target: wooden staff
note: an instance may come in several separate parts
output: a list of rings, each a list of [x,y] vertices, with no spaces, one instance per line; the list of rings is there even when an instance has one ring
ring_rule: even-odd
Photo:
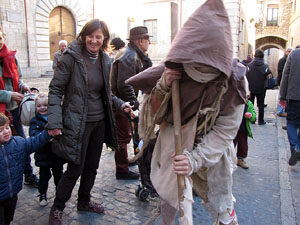
[[[180,101],[179,84],[179,80],[174,80],[172,83],[172,102],[173,116],[174,130],[175,150],[175,155],[179,155],[183,154],[182,146],[181,125],[181,118]],[[179,209],[180,217],[183,217],[184,215],[183,209],[181,207],[181,201],[182,203],[184,197],[183,192],[185,185],[184,175],[177,175],[178,193]]]

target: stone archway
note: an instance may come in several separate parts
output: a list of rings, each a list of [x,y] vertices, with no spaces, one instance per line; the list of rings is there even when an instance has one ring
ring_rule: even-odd
[[[255,43],[256,49],[260,49],[265,50],[271,48],[277,48],[284,51],[285,47],[286,49],[287,40],[284,39],[280,37],[272,36],[266,36],[258,39],[257,38]]]
[[[49,16],[49,26],[50,54],[50,59],[53,60],[53,56],[54,54],[58,49],[58,42],[61,40],[67,40],[69,44],[70,43],[74,40],[76,35],[75,32],[75,21],[72,14],[69,10],[64,7],[60,6],[54,8],[51,12]]]

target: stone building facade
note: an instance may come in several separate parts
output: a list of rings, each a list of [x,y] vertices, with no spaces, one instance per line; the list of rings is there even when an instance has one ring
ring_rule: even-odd
[[[71,42],[80,31],[84,24],[89,20],[93,18],[98,18],[106,21],[109,27],[112,37],[121,37],[124,41],[128,36],[129,29],[135,26],[146,25],[153,36],[149,54],[155,63],[157,63],[162,60],[168,51],[171,45],[171,41],[180,27],[193,12],[197,8],[206,1],[204,0],[133,0],[128,1],[122,0],[99,1],[91,0],[1,0],[0,17],[0,24],[1,28],[5,34],[7,44],[9,49],[17,50],[17,56],[23,71],[24,76],[38,76],[46,72],[51,70],[53,53],[58,50],[58,40],[65,39]],[[251,52],[252,48],[248,41],[249,19],[246,13],[246,3],[253,0],[223,0],[230,16],[231,26],[233,38],[234,56],[243,59]]]
[[[5,35],[6,43],[9,49],[13,50],[17,50],[17,57],[22,69],[24,76],[38,76],[46,71],[51,69],[52,62],[51,59],[53,52],[58,50],[58,40],[62,39],[66,39],[70,42],[81,29],[86,22],[93,17],[93,1],[67,0],[1,0],[0,17],[0,26]],[[66,33],[64,35],[64,29],[68,28],[72,27],[72,34]]]
[[[264,50],[274,47],[283,50],[288,47],[289,28],[292,0],[257,0],[258,7],[259,11],[259,16],[256,25],[256,48],[260,48]]]
[[[293,0],[292,3],[292,7],[290,19],[289,32],[289,37],[288,41],[289,45],[290,46],[294,48],[299,45],[300,45],[300,32],[299,34],[300,28],[300,0]]]

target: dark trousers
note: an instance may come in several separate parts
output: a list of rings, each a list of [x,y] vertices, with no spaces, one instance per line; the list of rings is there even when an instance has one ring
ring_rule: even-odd
[[[247,157],[248,151],[248,144],[247,140],[248,136],[247,135],[247,131],[245,131],[239,130],[237,134],[237,135],[233,141],[235,146],[237,145],[237,158],[241,158],[243,159]]]
[[[78,192],[78,202],[90,202],[90,193],[95,181],[96,175],[100,160],[104,138],[105,132],[105,121],[103,120],[98,122],[87,122],[83,136],[82,142],[81,155],[81,161],[80,165],[76,165],[72,163],[68,163],[67,169],[64,173],[59,182],[56,191],[56,197],[54,201],[54,206],[59,210],[63,210],[65,207],[65,203],[71,198],[72,191],[80,175],[81,176],[79,189]]]
[[[127,150],[127,146],[130,142],[131,138],[131,136],[128,117],[126,116],[124,112],[115,112],[114,115],[115,115],[117,130],[117,135],[119,148],[120,149],[115,151],[115,156],[116,172],[128,172],[129,170],[128,154]]]
[[[13,222],[13,219],[17,203],[17,199],[18,199],[17,195],[13,196],[15,197],[9,198],[5,200],[0,201],[0,225],[9,225],[12,220]]]
[[[17,135],[22,137],[25,138],[25,135],[24,130],[22,124],[20,120],[19,112],[19,108],[10,111],[13,117],[13,124],[16,131]],[[33,173],[33,169],[31,165],[31,159],[29,154],[25,159],[25,165],[24,174],[27,175],[31,175]]]
[[[55,162],[52,168],[50,167],[40,167],[39,172],[39,187],[38,187],[40,195],[41,194],[45,194],[47,193],[49,180],[51,179],[51,170],[53,175],[55,185],[58,186],[59,181],[63,174],[63,163],[61,162]]]
[[[258,122],[263,122],[264,120],[264,103],[265,93],[258,94],[252,93],[251,92],[249,100],[254,104],[254,101],[255,97],[257,101],[258,113]]]

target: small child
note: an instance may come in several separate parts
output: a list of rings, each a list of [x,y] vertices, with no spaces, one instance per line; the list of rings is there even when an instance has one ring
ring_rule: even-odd
[[[54,179],[55,186],[57,186],[60,179],[63,173],[63,163],[51,150],[51,142],[42,148],[37,150],[34,155],[35,161],[36,166],[40,167],[39,172],[39,182],[38,189],[40,194],[39,197],[40,206],[44,207],[48,204],[47,197],[48,182],[51,178],[51,168]],[[31,136],[35,136],[39,134],[44,130],[47,123],[47,118],[48,98],[46,94],[40,93],[35,100],[36,114],[30,122],[29,135]]]
[[[22,190],[23,177],[23,173],[25,165],[25,160],[28,155],[44,145],[49,142],[52,137],[45,131],[33,138],[25,138],[18,136],[12,136],[11,131],[9,124],[9,119],[2,113],[0,113],[0,224],[4,224],[6,225],[10,224],[13,219],[18,197],[18,193]]]
[[[236,146],[237,144],[237,156],[238,160],[237,161],[237,165],[244,169],[248,169],[248,166],[245,160],[247,156],[248,152],[248,142],[247,138],[249,137],[253,138],[251,127],[250,123],[252,123],[256,121],[256,113],[254,109],[254,107],[251,101],[249,99],[248,102],[245,104],[244,115],[239,129],[237,135],[234,140],[234,145]]]

